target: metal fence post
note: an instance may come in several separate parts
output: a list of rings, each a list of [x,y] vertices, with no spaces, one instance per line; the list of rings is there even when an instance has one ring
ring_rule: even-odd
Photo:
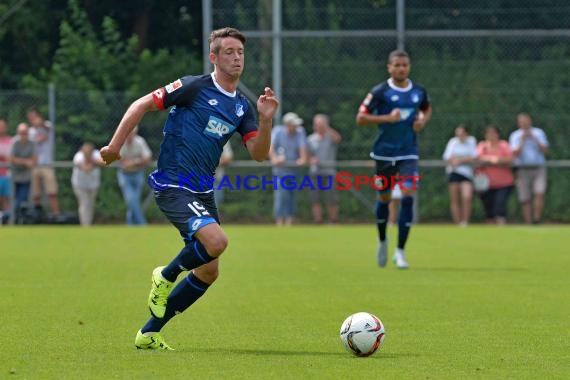
[[[48,83],[48,120],[50,120],[52,124],[52,129],[50,132],[52,135],[53,140],[51,156],[55,158],[55,147],[56,143],[55,138],[55,129],[57,128],[56,111],[56,89],[54,83]]]
[[[405,50],[405,0],[397,0],[396,7],[396,18],[397,40],[397,49],[401,50]]]
[[[272,8],[273,6],[272,39],[272,44],[273,48],[272,51],[273,55],[272,64],[273,87],[276,97],[282,101],[283,101],[282,96],[282,4],[281,0],[273,0]],[[279,123],[281,119],[281,107],[279,107],[274,116],[276,123]]]
[[[203,25],[202,29],[203,41],[203,73],[208,75],[211,71],[211,65],[209,61],[209,45],[207,41],[213,29],[213,23],[212,0],[202,0],[202,15]]]

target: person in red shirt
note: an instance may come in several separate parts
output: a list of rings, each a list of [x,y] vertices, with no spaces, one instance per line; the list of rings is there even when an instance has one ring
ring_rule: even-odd
[[[477,160],[481,166],[477,170],[477,176],[486,176],[488,180],[488,188],[480,192],[480,197],[482,201],[485,211],[487,223],[492,224],[505,224],[506,222],[508,199],[513,189],[514,183],[514,178],[511,167],[514,157],[513,153],[507,141],[500,139],[500,133],[498,128],[493,125],[488,125],[485,131],[485,140],[480,142],[477,147]]]

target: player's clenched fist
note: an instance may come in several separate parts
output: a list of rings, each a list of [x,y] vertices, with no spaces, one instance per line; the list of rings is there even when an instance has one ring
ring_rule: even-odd
[[[415,132],[419,132],[424,128],[425,124],[425,114],[421,111],[419,111],[415,121],[414,120],[413,129]]]
[[[103,161],[106,165],[109,165],[113,162],[120,159],[120,155],[118,151],[114,151],[109,148],[109,146],[106,146],[102,148],[101,147],[100,154]]]

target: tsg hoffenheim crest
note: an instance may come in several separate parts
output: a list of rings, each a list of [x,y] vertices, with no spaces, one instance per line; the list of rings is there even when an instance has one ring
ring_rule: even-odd
[[[241,104],[236,104],[236,114],[239,118],[240,117],[244,114],[243,108],[243,105]]]

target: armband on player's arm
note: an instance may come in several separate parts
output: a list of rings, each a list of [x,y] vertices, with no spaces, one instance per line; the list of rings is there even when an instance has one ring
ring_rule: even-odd
[[[389,114],[380,115],[376,115],[370,114],[368,110],[365,106],[361,105],[358,112],[356,117],[356,121],[357,125],[372,125],[392,123],[398,122],[400,119],[400,113],[399,109],[395,109]]]
[[[376,115],[371,112],[370,108],[377,108],[373,105],[379,103],[375,99],[373,92],[369,92],[365,98],[362,102],[358,110],[356,117],[356,125],[373,125],[396,122],[400,120],[399,109],[394,109],[390,114],[380,115]]]
[[[261,162],[268,159],[271,142],[272,119],[260,119],[259,126],[257,131],[251,132],[244,136],[242,140],[243,140],[252,159]]]

